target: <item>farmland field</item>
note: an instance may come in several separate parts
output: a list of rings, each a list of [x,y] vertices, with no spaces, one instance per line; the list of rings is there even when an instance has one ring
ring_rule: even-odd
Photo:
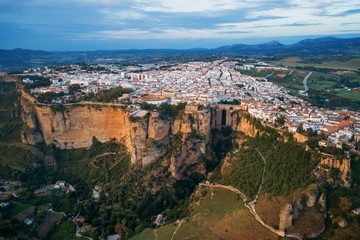
[[[357,70],[360,68],[360,58],[356,58],[349,60],[328,60],[328,59],[323,62],[315,63],[309,63],[305,62],[308,60],[295,57],[291,57],[293,58],[285,58],[275,62],[274,63],[287,66],[290,67],[313,67],[320,68],[335,69],[348,70],[352,71]]]

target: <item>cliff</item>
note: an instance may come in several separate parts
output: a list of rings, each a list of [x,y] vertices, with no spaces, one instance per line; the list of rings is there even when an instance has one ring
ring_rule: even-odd
[[[140,111],[132,116],[122,105],[96,103],[80,104],[49,105],[36,103],[36,99],[31,96],[24,91],[20,89],[21,94],[20,101],[22,108],[21,116],[27,127],[22,133],[22,139],[23,143],[32,145],[43,142],[48,145],[52,144],[61,149],[86,148],[91,146],[94,137],[103,142],[115,139],[125,145],[131,156],[132,163],[140,163],[144,166],[151,164],[167,152],[170,141],[176,134],[184,134],[181,146],[181,152],[187,151],[191,156],[192,152],[199,151],[199,153],[189,158],[192,160],[184,160],[190,156],[184,154],[175,154],[171,157],[173,162],[172,167],[176,176],[180,172],[181,165],[198,161],[195,156],[199,157],[199,154],[205,154],[206,145],[210,142],[211,132],[211,127],[210,123],[211,115],[209,111],[197,111],[190,113],[183,113],[174,119],[168,116],[161,115],[157,112]],[[192,144],[186,142],[188,134],[195,133],[202,137]]]
[[[338,182],[342,185],[347,188],[350,188],[351,184],[351,159],[343,158],[345,159],[336,159],[333,155],[323,154],[323,158],[321,160],[320,165],[326,174],[328,182],[331,183]]]
[[[28,128],[32,129],[32,133],[24,133],[28,139],[30,134],[37,134],[41,132],[44,141],[47,145],[52,144],[61,149],[81,148],[91,146],[93,137],[103,142],[108,141],[113,138],[124,143],[131,150],[130,127],[130,123],[128,115],[121,107],[96,105],[89,105],[69,104],[58,107],[42,104],[36,104],[34,99],[22,90],[20,102],[23,108],[22,118],[26,123]]]

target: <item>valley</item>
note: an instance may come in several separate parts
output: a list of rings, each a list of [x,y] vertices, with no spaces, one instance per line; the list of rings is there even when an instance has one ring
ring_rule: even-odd
[[[251,80],[256,89],[246,88],[251,94],[244,93],[244,99],[228,98],[205,104],[193,102],[191,98],[177,104],[156,103],[160,98],[141,98],[134,95],[138,92],[116,87],[94,96],[85,95],[75,101],[61,103],[53,102],[54,98],[31,92],[21,78],[16,82],[1,82],[1,105],[0,146],[2,154],[0,158],[1,200],[0,233],[7,237],[29,238],[42,236],[51,239],[85,237],[93,239],[115,236],[125,239],[228,239],[251,238],[261,239],[296,238],[340,239],[341,235],[356,239],[360,230],[358,216],[351,213],[359,206],[358,139],[358,112],[341,109],[332,110],[306,105],[306,101],[291,95],[281,88],[261,80],[264,75],[270,81],[279,81],[282,69],[275,73],[268,67],[250,70],[236,69],[247,64],[238,62],[227,70],[231,77],[224,78],[226,62],[220,65],[219,89],[234,81],[235,77]],[[292,69],[291,76],[298,76],[299,91],[304,89],[303,80],[309,72]],[[309,96],[314,88],[312,77],[320,77],[315,69],[307,81]],[[265,86],[274,86],[266,90],[283,94],[268,101]],[[43,78],[30,78],[26,81],[36,86],[45,82]],[[242,74],[262,74],[248,77]],[[333,144],[341,139],[343,145]],[[202,62],[183,66],[202,65]],[[291,123],[299,123],[296,128]]]

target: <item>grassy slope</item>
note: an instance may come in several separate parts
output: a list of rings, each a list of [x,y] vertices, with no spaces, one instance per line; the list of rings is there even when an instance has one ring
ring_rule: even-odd
[[[214,189],[204,188],[202,191],[205,196],[201,197],[191,205],[191,210],[190,217],[186,218],[172,239],[277,239],[277,237],[259,224],[245,207],[240,197],[230,191],[222,189]],[[166,239],[171,239],[178,225],[172,224],[168,224],[155,230],[159,240]],[[155,239],[154,231],[150,229],[145,229],[142,233],[132,238],[132,240],[143,239]]]

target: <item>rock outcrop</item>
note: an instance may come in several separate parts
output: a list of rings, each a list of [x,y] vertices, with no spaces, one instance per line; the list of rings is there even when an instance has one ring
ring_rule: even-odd
[[[323,159],[322,159],[320,164],[321,166],[325,166],[325,170],[328,174],[327,173],[329,182],[335,181],[339,181],[341,185],[342,185],[347,188],[349,188],[351,184],[351,159],[343,158],[345,159],[335,159],[335,157],[331,155],[325,154],[323,154]],[[335,169],[339,171],[339,172],[338,176],[331,176],[331,171]]]
[[[290,204],[286,204],[282,209],[280,213],[279,230],[285,232],[292,226],[293,222],[293,206]]]
[[[318,202],[319,206],[319,210],[322,212],[326,213],[327,206],[326,201],[326,194],[324,193],[322,193],[319,198]]]
[[[22,131],[21,134],[21,139],[22,143],[31,145],[35,145],[39,143],[43,143],[44,141],[44,140],[41,133],[37,131]]]
[[[324,216],[326,213],[326,197],[324,193],[319,196],[319,186],[316,184],[311,184],[304,191],[300,193],[300,197],[296,199],[291,203],[284,204],[280,212],[279,217],[279,230],[291,234],[299,236],[308,238],[312,238],[318,236],[325,228]],[[313,224],[310,220],[314,220]]]
[[[317,185],[313,184],[307,188],[307,189],[305,193],[305,198],[307,207],[311,208],[311,207],[315,206],[316,203],[318,199],[319,195],[319,187]]]

